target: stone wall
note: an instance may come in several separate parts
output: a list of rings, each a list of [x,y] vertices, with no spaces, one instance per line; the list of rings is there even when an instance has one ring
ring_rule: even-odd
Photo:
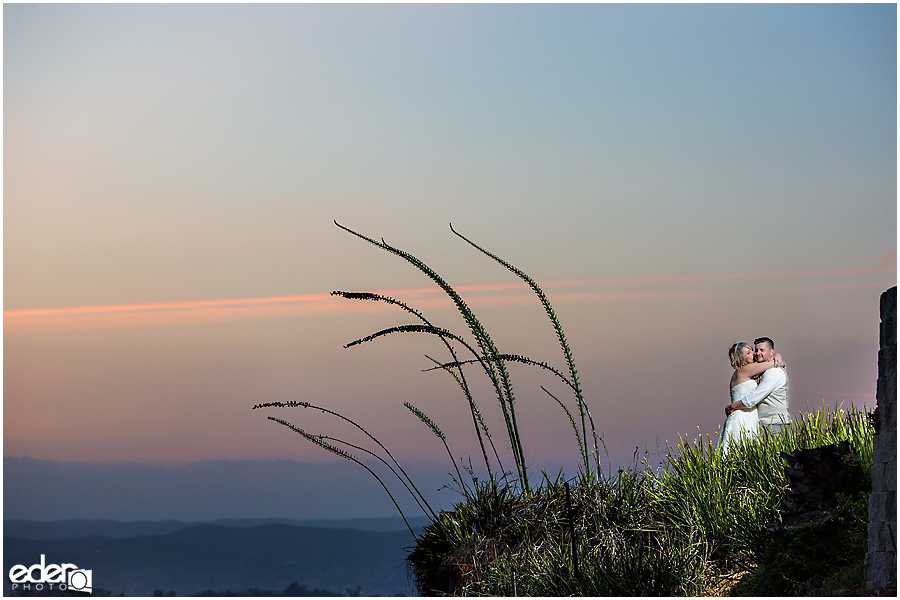
[[[897,287],[892,287],[882,294],[880,304],[881,323],[880,330],[880,348],[878,356],[877,404],[874,442],[872,475],[873,491],[870,497],[868,534],[869,546],[866,562],[867,589],[896,588],[897,570],[896,550],[897,472],[897,421],[896,417],[897,379],[897,329],[896,325],[897,307]]]

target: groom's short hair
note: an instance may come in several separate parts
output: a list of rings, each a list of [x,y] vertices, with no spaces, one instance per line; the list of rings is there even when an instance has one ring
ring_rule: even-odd
[[[757,345],[764,342],[768,344],[770,348],[774,350],[774,343],[772,339],[768,337],[761,337],[754,340],[754,345]]]

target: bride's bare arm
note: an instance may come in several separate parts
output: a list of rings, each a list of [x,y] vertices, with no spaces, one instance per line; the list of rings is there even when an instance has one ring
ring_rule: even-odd
[[[748,363],[744,365],[739,369],[738,368],[739,373],[748,377],[752,377],[766,371],[774,366],[784,367],[785,365],[780,354],[775,354],[775,361]]]
[[[774,361],[770,361],[766,362],[758,362],[748,363],[739,368],[738,372],[743,375],[750,377],[757,375],[775,366]]]

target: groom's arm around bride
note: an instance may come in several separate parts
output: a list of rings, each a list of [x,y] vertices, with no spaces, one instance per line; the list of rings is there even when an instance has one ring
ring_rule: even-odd
[[[755,391],[726,407],[726,414],[730,414],[735,409],[745,407],[750,408],[757,407],[760,425],[767,427],[775,434],[785,425],[791,422],[789,411],[789,400],[788,396],[789,384],[787,374],[783,368],[776,367],[767,370]],[[774,355],[774,343],[768,338],[758,338],[755,342],[755,355],[757,362],[771,360]]]

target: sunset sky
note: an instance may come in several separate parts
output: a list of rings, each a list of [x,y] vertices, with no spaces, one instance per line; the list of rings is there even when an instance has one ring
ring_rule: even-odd
[[[437,325],[468,334],[452,303],[410,264],[340,230],[333,221],[406,250],[429,264],[467,298],[501,350],[565,366],[539,302],[517,278],[454,236],[448,225],[524,270],[542,284],[568,336],[590,408],[614,469],[639,450],[657,456],[680,435],[715,434],[728,399],[728,347],[735,341],[771,336],[788,364],[793,411],[838,402],[874,408],[880,293],[897,283],[897,5],[144,5],[6,4],[4,8],[3,456],[80,462],[177,466],[201,460],[330,462],[331,457],[265,417],[276,414],[316,433],[352,436],[341,424],[305,409],[252,411],[257,402],[300,400],[337,410],[365,426],[405,464],[449,465],[443,445],[402,406],[406,400],[422,409],[444,430],[456,457],[479,456],[464,398],[449,375],[422,371],[445,352],[436,337],[399,334],[346,350],[342,345],[385,327],[414,322],[397,308],[331,297],[331,290],[380,291],[420,309]],[[575,471],[579,457],[566,416],[539,386],[565,394],[554,380],[517,364],[511,368],[527,460],[535,469]],[[480,404],[501,451],[507,450],[499,407],[473,369]]]

